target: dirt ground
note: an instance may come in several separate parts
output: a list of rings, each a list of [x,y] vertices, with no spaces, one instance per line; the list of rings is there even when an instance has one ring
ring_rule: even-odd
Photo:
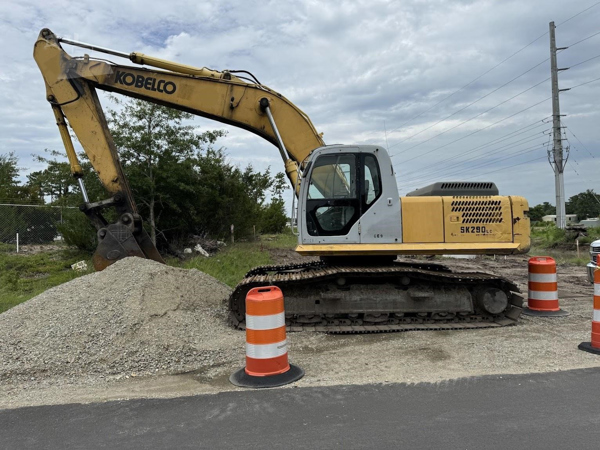
[[[558,271],[560,305],[571,315],[560,318],[538,318],[522,315],[518,324],[512,327],[458,331],[417,331],[398,333],[360,335],[334,335],[306,332],[288,334],[290,361],[306,370],[304,378],[286,388],[351,384],[445,382],[459,378],[482,375],[548,372],[600,366],[600,357],[578,350],[578,343],[590,340],[593,287],[587,281],[584,267],[559,264]],[[228,383],[229,375],[244,365],[244,332],[239,332],[231,338],[231,359],[220,365],[186,373],[145,377],[132,376],[106,380],[92,385],[81,379],[62,381],[60,385],[52,381],[24,383],[0,387],[0,408],[12,408],[30,405],[91,402],[144,397],[172,397],[220,392],[239,389]],[[459,271],[480,271],[498,274],[516,282],[523,292],[527,292],[527,256],[467,259],[445,259],[441,262]],[[279,264],[298,260],[293,252],[274,250],[273,255]]]

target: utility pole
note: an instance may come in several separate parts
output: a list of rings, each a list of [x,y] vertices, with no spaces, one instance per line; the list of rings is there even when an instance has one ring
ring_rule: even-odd
[[[555,173],[556,216],[556,226],[561,229],[566,229],[565,201],[564,180],[563,174],[567,159],[563,160],[562,133],[560,119],[559,92],[569,89],[560,90],[558,87],[558,72],[566,69],[557,69],[557,50],[562,50],[569,47],[556,48],[555,27],[554,22],[550,22],[549,27],[552,92],[553,126],[553,148],[551,152],[549,149],[549,161]]]

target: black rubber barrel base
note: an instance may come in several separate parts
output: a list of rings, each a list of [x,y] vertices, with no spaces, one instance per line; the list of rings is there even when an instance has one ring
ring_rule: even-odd
[[[245,368],[240,369],[231,375],[229,379],[231,383],[239,387],[258,388],[268,388],[282,386],[296,381],[300,379],[304,376],[304,370],[290,363],[290,369],[286,372],[280,374],[268,376],[253,376],[249,375],[245,372]]]
[[[561,317],[568,316],[570,313],[566,311],[562,310],[556,311],[541,311],[529,309],[528,307],[524,307],[522,311],[522,314],[539,317]]]
[[[591,353],[600,355],[600,348],[595,348],[591,346],[591,342],[581,342],[583,343],[579,344],[578,349]]]

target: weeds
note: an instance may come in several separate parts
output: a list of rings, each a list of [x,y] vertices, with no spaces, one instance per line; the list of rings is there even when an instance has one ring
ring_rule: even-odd
[[[529,256],[547,256],[551,257],[559,264],[567,264],[581,266],[585,266],[589,261],[589,257],[588,248],[585,246],[580,247],[580,257],[577,256],[577,252],[573,250],[551,249],[533,246],[529,252]]]
[[[531,228],[531,239],[533,245],[544,248],[553,248],[562,244],[567,244],[575,241],[569,239],[570,237],[565,230],[558,228],[552,223],[548,223],[541,226]]]
[[[532,247],[529,253],[532,256],[551,256],[559,263],[563,263],[584,266],[589,262],[589,244],[594,241],[600,239],[600,228],[589,228],[585,230],[587,236],[580,236],[578,231],[564,230],[558,228],[552,223],[538,223],[537,226],[531,228],[531,235]],[[577,239],[579,242],[579,257],[577,254]]]
[[[579,239],[580,245],[583,244],[589,245],[590,244],[594,241],[600,239],[600,227],[596,227],[594,228],[590,228],[586,229],[586,232],[587,236],[582,237]]]
[[[71,280],[88,272],[76,272],[71,269],[70,265],[82,259],[89,260],[89,255],[75,250],[67,249],[41,253],[31,255],[11,253],[7,247],[14,251],[14,247],[6,246],[0,246],[0,313],[5,311],[33,297],[50,288]],[[91,268],[91,261],[87,263]]]
[[[292,249],[296,246],[297,240],[296,236],[290,233],[289,234],[269,235],[263,235],[259,241],[246,242],[242,242],[226,247],[215,255],[208,258],[200,256],[182,263],[176,260],[168,260],[170,265],[186,268],[194,268],[206,273],[216,278],[231,287],[235,287],[250,269],[261,265],[274,264],[269,252],[269,248],[281,248]]]

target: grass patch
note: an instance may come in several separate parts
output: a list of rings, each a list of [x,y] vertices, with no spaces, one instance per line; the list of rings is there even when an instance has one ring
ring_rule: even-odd
[[[556,227],[553,223],[545,223],[540,226],[531,228],[531,239],[533,246],[541,248],[552,248],[563,245],[574,244],[575,236],[572,236],[564,230]]]
[[[544,248],[536,246],[532,246],[529,253],[529,256],[547,256],[551,257],[559,264],[567,264],[581,266],[585,266],[590,260],[588,251],[589,249],[587,245],[580,245],[580,256],[578,257],[576,251]]]
[[[208,258],[200,256],[176,265],[188,269],[195,268],[212,276],[231,287],[235,287],[238,283],[251,268],[261,265],[272,264],[273,262],[268,251],[264,246],[261,248],[260,242],[247,242],[245,243],[237,243],[224,249],[215,255]]]
[[[273,235],[265,235],[261,236],[260,242],[263,246],[271,248],[288,249],[295,249],[298,244],[298,237],[290,232],[286,233],[279,234]]]
[[[578,232],[574,230],[563,230],[559,229],[552,223],[541,223],[531,229],[531,238],[532,246],[529,254],[532,256],[549,256],[553,258],[560,264],[569,264],[581,266],[585,266],[589,261],[589,244],[594,241],[600,239],[600,228],[589,228],[585,230],[586,236],[580,236]],[[579,242],[579,257],[577,254],[577,238]]]
[[[231,287],[235,287],[248,271],[256,266],[274,264],[268,249],[294,249],[297,244],[297,236],[290,233],[273,235],[261,235],[260,240],[230,244],[215,255],[208,258],[198,256],[182,263],[177,260],[169,260],[168,264],[188,269],[195,268],[212,276]]]
[[[35,254],[16,254],[14,245],[0,244],[0,313],[5,311],[51,288],[93,271],[89,253],[67,248]],[[281,248],[294,249],[298,239],[291,233],[261,236],[261,240],[249,242],[240,242],[226,247],[219,253],[209,258],[199,257],[183,262],[176,259],[168,259],[169,265],[185,268],[195,268],[213,276],[233,288],[252,267],[274,263],[268,250]],[[86,260],[90,269],[86,272],[74,272],[70,266],[79,260]]]
[[[60,250],[29,255],[12,253],[14,246],[0,246],[0,313],[5,311],[39,294],[52,287],[56,286],[92,271],[86,272],[75,272],[70,268],[71,264],[81,260],[86,260],[91,268],[91,262],[88,254],[70,249]]]

